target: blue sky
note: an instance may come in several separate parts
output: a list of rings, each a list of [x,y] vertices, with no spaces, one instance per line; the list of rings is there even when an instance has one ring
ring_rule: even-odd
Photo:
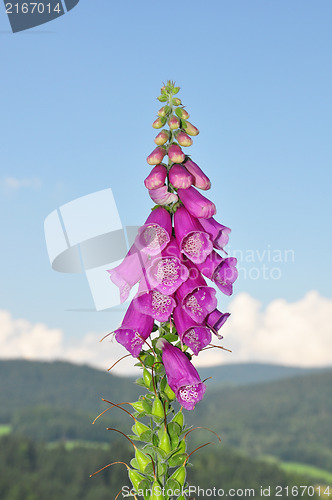
[[[43,231],[44,218],[57,207],[76,198],[108,187],[112,188],[123,224],[143,224],[152,204],[142,182],[150,170],[145,159],[154,147],[155,130],[150,126],[161,104],[156,99],[163,81],[173,78],[181,87],[180,96],[201,132],[190,149],[191,156],[210,176],[213,185],[209,195],[217,205],[219,221],[232,228],[230,250],[248,259],[239,265],[243,270],[235,289],[236,294],[246,293],[266,306],[277,299],[295,303],[314,290],[327,299],[331,298],[331,172],[332,4],[330,0],[309,1],[221,0],[207,2],[185,1],[169,6],[164,2],[111,2],[107,0],[81,1],[73,10],[55,21],[25,32],[12,34],[4,10],[0,11],[1,71],[0,223],[1,237],[0,284],[0,308],[33,324],[42,322],[50,328],[60,328],[67,338],[78,338],[90,331],[106,332],[113,313],[87,313],[67,310],[94,307],[85,275],[67,275],[54,272],[49,264]],[[267,252],[279,252],[283,260],[288,249],[288,261],[275,264]],[[269,273],[274,266],[280,270],[280,279],[273,279]],[[267,279],[263,277],[262,264],[268,266]]]

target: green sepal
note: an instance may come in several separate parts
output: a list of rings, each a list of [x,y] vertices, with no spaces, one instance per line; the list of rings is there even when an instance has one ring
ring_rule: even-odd
[[[161,94],[163,95],[160,95],[157,99],[161,102],[166,102],[168,99],[166,94]]]
[[[141,412],[144,411],[143,404],[143,402],[141,401],[136,401],[138,402],[131,403],[131,405],[137,412]]]
[[[143,493],[144,500],[150,500],[150,498],[151,498],[149,493],[147,493],[147,490],[151,490],[151,483],[149,480],[145,479],[139,483],[139,487],[138,491],[142,491]]]
[[[164,418],[164,410],[163,405],[160,399],[156,396],[153,403],[152,408],[152,415],[160,418]]]
[[[153,438],[153,434],[151,430],[147,430],[149,431],[146,431],[141,434],[140,435],[140,439],[145,442],[152,442]]]
[[[141,422],[137,421],[136,421],[134,425],[132,426],[132,430],[135,434],[139,436],[143,433],[147,431],[150,431],[151,433],[151,429],[148,426]]]
[[[186,120],[182,119],[181,118],[181,122],[180,126],[181,124],[180,128],[183,128],[185,131],[187,127],[187,123]]]
[[[167,333],[167,334],[163,336],[163,338],[170,342],[172,342],[177,341],[179,337],[178,336],[177,334],[171,333]]]
[[[182,429],[184,422],[184,416],[182,411],[180,411],[173,417],[172,422],[173,422],[177,423],[180,427]]]
[[[160,477],[166,474],[167,470],[167,466],[166,463],[158,463],[157,467],[156,468],[156,474],[159,478]],[[154,472],[152,463],[150,462],[146,467],[144,471],[145,474],[149,475],[153,475]]]
[[[139,468],[138,462],[137,462],[136,458],[132,458],[134,459],[131,459],[130,464],[133,468],[138,470]]]
[[[172,447],[173,450],[178,447],[179,443],[179,436],[181,432],[181,428],[179,424],[175,422],[171,421],[167,426],[169,435],[171,439],[171,443]]]
[[[170,478],[176,480],[182,486],[184,485],[186,477],[186,470],[185,466],[181,465],[178,469],[177,468]]]
[[[149,415],[151,414],[152,410],[152,404],[145,399],[141,402],[143,402],[143,410]]]
[[[147,465],[151,463],[151,458],[145,455],[140,449],[136,448],[135,453],[135,459],[139,469],[143,473]]]
[[[173,87],[173,93],[172,91],[173,95],[174,95],[178,93],[180,89],[179,85],[178,87]]]
[[[131,434],[127,434],[127,438],[128,436],[131,440],[138,441],[140,442],[141,440],[140,436]]]
[[[163,377],[162,378],[160,382],[160,390],[163,391],[164,391],[165,388],[167,384],[167,380],[165,376]]]
[[[131,469],[128,471],[128,475],[131,482],[135,490],[138,491],[139,483],[144,479],[145,479],[143,475],[137,471]]]
[[[145,383],[143,378],[139,378],[135,380],[135,384],[140,385],[138,386],[146,387]]]
[[[187,457],[187,454],[181,453],[176,453],[169,458],[168,463],[170,467],[175,467],[182,466]]]
[[[155,361],[155,357],[148,353],[147,353],[143,356],[142,357],[142,361],[145,367],[152,367]]]
[[[185,453],[186,451],[186,443],[184,439],[182,439],[179,443],[178,448],[178,452]]]
[[[152,454],[156,453],[159,459],[163,460],[167,457],[167,453],[166,453],[157,446],[159,445],[148,445],[148,446],[143,448],[145,452],[145,453],[149,453]],[[158,439],[156,435],[155,437],[158,443]]]
[[[162,488],[159,482],[160,481],[155,480],[153,483],[152,488],[152,493],[150,499],[151,500],[164,500],[164,496],[162,493]],[[160,489],[160,493],[159,495],[159,491]]]
[[[167,481],[165,485],[165,491],[169,490],[174,492],[174,491],[178,490],[181,491],[181,487],[180,483],[171,477],[167,480]]]
[[[182,109],[183,108],[176,108],[175,112],[177,116],[181,119],[183,114]]]
[[[168,384],[167,384],[164,390],[164,392],[169,400],[172,401],[176,399],[176,395],[175,394]]]

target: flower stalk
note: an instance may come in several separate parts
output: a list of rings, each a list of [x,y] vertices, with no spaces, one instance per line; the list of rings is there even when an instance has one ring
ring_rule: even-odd
[[[190,456],[209,442],[188,453],[186,437],[192,430],[185,425],[184,410],[192,411],[203,398],[206,388],[191,360],[204,349],[219,347],[211,344],[212,335],[222,339],[219,331],[230,315],[217,309],[216,290],[207,284],[203,276],[210,278],[225,295],[232,294],[232,286],[237,276],[236,259],[221,257],[213,248],[224,251],[231,230],[214,219],[216,205],[197,190],[210,190],[211,181],[202,170],[181,148],[189,148],[200,131],[188,120],[189,115],[176,95],[180,89],[170,80],[162,88],[158,99],[163,105],[152,125],[156,129],[164,127],[154,139],[156,147],[147,158],[147,164],[154,166],[144,182],[155,205],[145,223],[139,230],[135,242],[122,264],[109,272],[110,278],[119,288],[121,301],[126,300],[132,287],[139,282],[139,287],[120,326],[113,332],[116,340],[126,348],[142,370],[142,377],[135,381],[144,391],[137,401],[130,403],[131,411],[122,408],[123,403],[112,403],[98,418],[112,408],[119,408],[134,420],[131,433],[127,437],[134,447],[135,454],[126,469],[134,491],[133,496],[143,496],[145,500],[186,500],[188,491],[187,470]],[[176,400],[182,407],[176,410]],[[163,159],[167,154],[168,162]]]

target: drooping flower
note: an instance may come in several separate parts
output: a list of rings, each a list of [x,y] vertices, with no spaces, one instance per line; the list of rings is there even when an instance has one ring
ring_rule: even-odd
[[[147,270],[147,276],[150,286],[154,289],[165,295],[173,295],[182,283],[187,280],[189,273],[188,268],[181,263],[179,250],[174,237],[165,249],[161,252],[161,257],[154,258],[151,262]]]
[[[179,128],[180,126],[180,120],[176,116],[172,116],[168,121],[168,124],[171,130],[174,130]]]
[[[166,205],[177,202],[178,200],[178,196],[174,193],[170,193],[166,185],[165,185],[158,188],[150,190],[149,189],[149,194],[151,199],[155,203],[159,205]]]
[[[110,275],[110,279],[115,285],[119,287],[120,295],[120,302],[122,303],[126,301],[129,295],[131,288],[140,280],[148,258],[148,254],[139,250],[135,243],[134,243],[120,265],[107,271]]]
[[[154,167],[144,181],[145,187],[150,190],[162,187],[165,183],[165,180],[167,176],[167,170],[165,166],[161,164],[159,164]]]
[[[164,117],[159,117],[153,122],[152,127],[156,129],[162,128],[165,124],[166,122],[166,118]]]
[[[187,134],[191,135],[192,136],[197,136],[199,133],[199,131],[194,125],[187,121],[183,121],[183,126]]]
[[[141,279],[138,291],[133,301],[134,305],[138,311],[151,316],[156,320],[162,322],[168,321],[173,310],[176,305],[176,301],[172,295],[164,295],[157,290],[150,286],[146,279]]]
[[[208,233],[204,231],[203,227],[199,223],[196,218],[192,217],[185,207],[179,207],[176,211],[174,217],[174,226],[177,242],[181,252],[185,254],[193,263],[202,263],[211,252],[213,248],[212,242]]]
[[[213,287],[209,287],[199,271],[193,264],[186,263],[189,271],[189,277],[178,289],[176,293],[177,304],[182,307],[187,314],[198,324],[202,324],[208,314],[212,312],[217,307],[216,291]]]
[[[200,168],[197,164],[190,159],[188,159],[184,164],[185,168],[190,172],[194,179],[193,185],[200,189],[205,190],[206,190],[210,189],[211,185],[211,184],[210,180]]]
[[[193,182],[193,178],[189,172],[183,167],[184,166],[179,164],[175,164],[170,168],[169,173],[169,180],[172,185],[176,188],[180,188],[185,189],[189,188],[192,184]]]
[[[162,358],[165,369],[168,382],[169,385],[175,394],[180,404],[187,410],[193,410],[195,406],[203,397],[206,390],[206,386],[201,380],[199,374],[186,355],[178,348],[169,343],[164,339],[160,338],[157,342],[157,348],[162,349]]]
[[[175,133],[175,135],[176,139],[180,145],[180,146],[184,147],[188,147],[192,145],[193,141],[192,140],[186,133],[182,131],[179,131]]]
[[[138,357],[141,351],[144,342],[151,334],[154,322],[153,318],[149,315],[143,314],[136,309],[132,301],[128,308],[123,320],[121,326],[114,331],[116,340],[122,345],[131,353],[133,357]]]
[[[170,135],[168,131],[164,129],[155,137],[154,142],[159,146],[161,146],[165,144],[168,140]]]
[[[194,321],[186,312],[180,304],[173,310],[173,316],[176,329],[182,343],[190,347],[195,355],[198,355],[199,352],[211,342],[211,332],[209,328],[205,325],[199,324]]]
[[[200,218],[199,221],[202,226],[207,233],[210,234],[214,247],[220,250],[224,250],[224,247],[228,244],[229,238],[229,234],[231,231],[231,229],[219,223],[212,217],[207,219]]]
[[[163,147],[159,146],[153,150],[151,154],[147,157],[147,163],[151,165],[158,165],[163,159],[166,153],[165,149]]]
[[[213,202],[204,197],[202,194],[193,187],[189,187],[188,189],[180,189],[176,192],[183,203],[185,207],[192,216],[198,218],[209,218],[216,214],[216,208]]]
[[[231,295],[233,291],[232,285],[238,276],[238,272],[236,268],[237,259],[233,257],[226,258],[222,258],[217,252],[213,251],[211,253],[202,264],[197,264],[198,269],[200,270],[202,274],[213,281],[223,293],[227,295]]]
[[[155,255],[160,254],[162,250],[166,247],[169,242],[172,235],[172,223],[170,214],[164,207],[159,207],[151,212],[144,225],[140,227],[135,241],[136,245],[141,251],[150,255]]]
[[[205,322],[206,324],[214,333],[220,340],[224,337],[218,333],[221,328],[225,323],[230,315],[230,313],[223,313],[216,308],[214,311],[213,311],[206,317]]]
[[[175,144],[171,144],[168,149],[168,153],[167,153],[170,160],[174,163],[182,163],[185,159],[185,155],[179,146]]]

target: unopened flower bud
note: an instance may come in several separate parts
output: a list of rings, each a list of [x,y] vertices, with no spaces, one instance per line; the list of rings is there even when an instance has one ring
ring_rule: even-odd
[[[147,163],[151,165],[155,165],[160,164],[166,153],[164,148],[160,147],[158,147],[154,149],[154,150],[147,158]]]
[[[173,89],[173,93],[174,95],[178,93],[180,89],[180,87],[174,87]]]
[[[169,159],[174,163],[182,163],[185,159],[185,155],[179,146],[175,144],[171,144],[168,149],[168,153]]]
[[[162,102],[166,102],[167,100],[167,95],[165,94],[161,94],[158,98],[159,101]]]
[[[183,427],[184,419],[183,413],[184,412],[180,411],[173,417],[172,422],[175,422],[179,424],[181,428]]]
[[[176,115],[180,118],[186,120],[188,119],[190,115],[189,114],[185,109],[181,108],[177,108],[175,111]]]
[[[170,106],[166,105],[164,106],[159,110],[157,114],[158,114],[159,117],[165,117],[171,110]]]
[[[172,100],[172,104],[175,106],[177,106],[181,105],[182,102],[181,99],[177,98],[173,98]]]
[[[136,448],[135,451],[135,457],[139,466],[140,471],[143,472],[146,467],[151,461],[150,457],[146,456],[140,449]]]
[[[169,192],[166,185],[156,189],[149,190],[149,194],[152,200],[155,203],[159,205],[167,205],[171,203],[174,203],[178,201],[178,197],[176,194],[172,193]]]
[[[211,185],[211,184],[210,180],[197,164],[190,159],[188,159],[184,165],[186,168],[194,178],[193,186],[194,184],[194,186],[200,188],[198,189],[206,190],[210,189]]]
[[[161,128],[165,125],[166,121],[166,118],[164,117],[159,117],[152,123],[153,128],[157,129]]]
[[[199,134],[199,130],[193,125],[190,122],[182,120],[182,125],[186,132],[188,134],[191,136],[196,136]]]
[[[169,133],[167,130],[163,129],[156,137],[154,140],[155,144],[159,145],[157,146],[161,146],[163,145],[168,141],[169,137]]]
[[[164,185],[166,177],[167,177],[167,170],[165,166],[160,164],[158,165],[157,165],[153,168],[148,176],[144,181],[145,187],[150,190],[156,189]]]
[[[185,189],[189,188],[192,184],[194,179],[193,178],[191,174],[186,170],[186,168],[181,165],[177,164],[176,164],[171,167],[171,168],[169,172],[169,180],[170,182],[175,188],[180,189]]]
[[[188,147],[192,145],[193,141],[192,140],[186,133],[182,131],[179,131],[175,133],[176,139],[180,145],[184,147]]]
[[[180,121],[178,117],[174,116],[173,116],[168,120],[168,124],[171,130],[178,129],[180,126]]]

